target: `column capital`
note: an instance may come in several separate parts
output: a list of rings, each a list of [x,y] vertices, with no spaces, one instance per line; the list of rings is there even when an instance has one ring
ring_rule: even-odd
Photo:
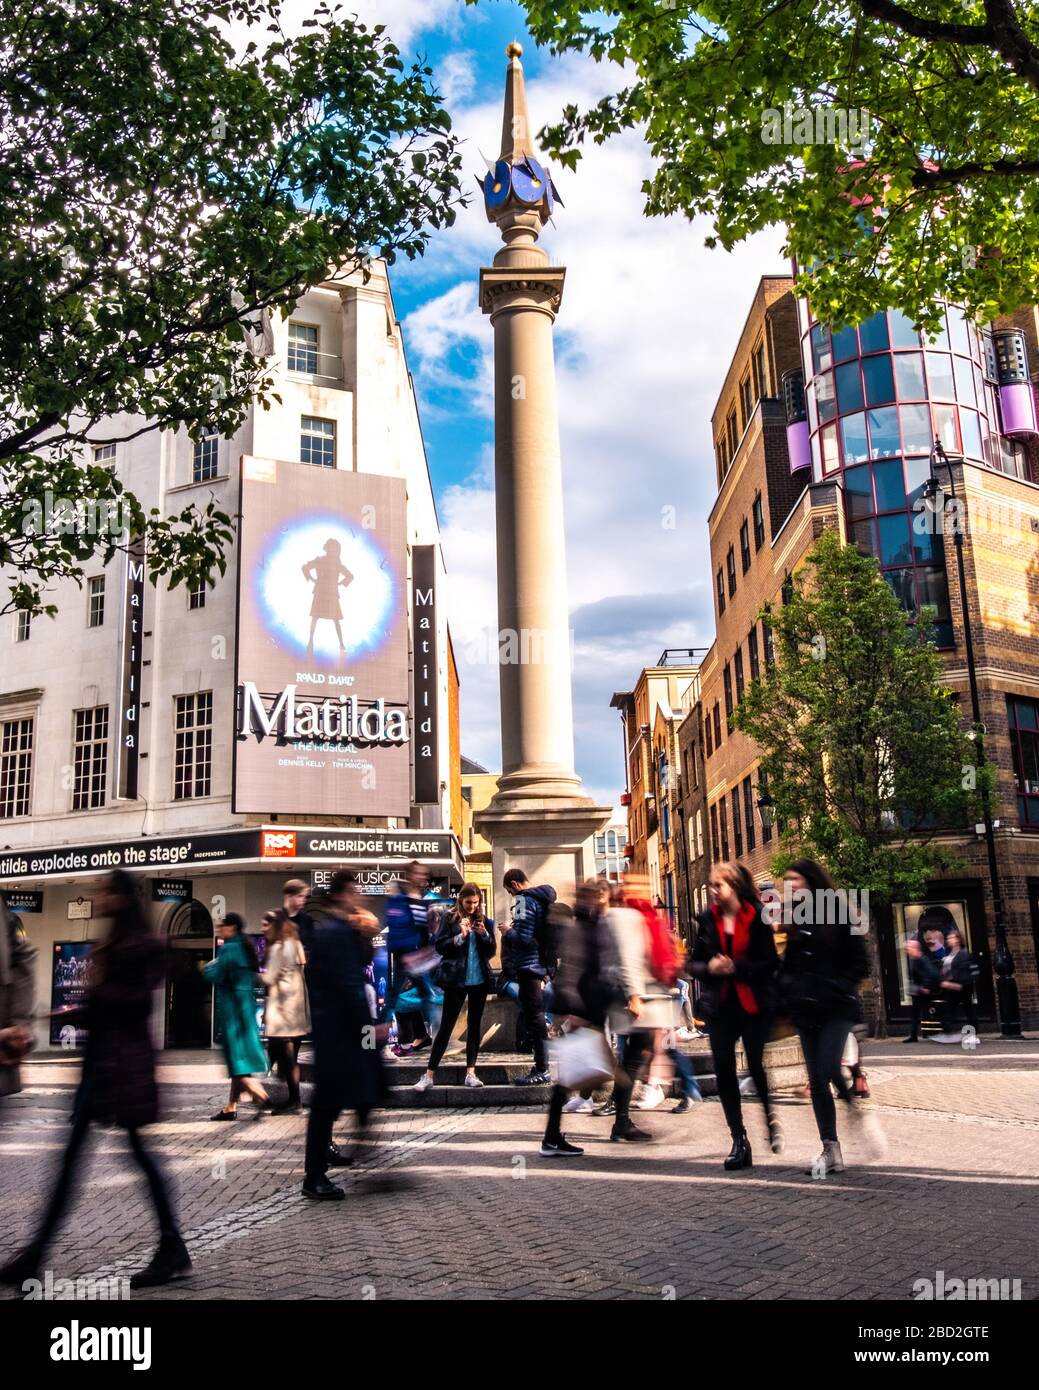
[[[480,272],[479,293],[481,311],[492,316],[506,309],[528,309],[544,312],[554,319],[560,307],[566,270],[561,267],[539,266],[511,266],[507,267],[483,267]]]

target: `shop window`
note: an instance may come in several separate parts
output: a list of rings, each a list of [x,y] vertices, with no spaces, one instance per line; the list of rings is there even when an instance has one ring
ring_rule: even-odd
[[[1007,710],[1018,815],[1022,825],[1039,826],[1039,702],[1021,697],[1007,697]]]

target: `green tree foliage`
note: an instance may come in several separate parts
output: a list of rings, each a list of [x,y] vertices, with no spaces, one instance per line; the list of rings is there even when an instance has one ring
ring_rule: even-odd
[[[842,886],[869,891],[872,900],[883,903],[920,896],[930,875],[955,862],[948,846],[934,841],[941,831],[959,833],[979,818],[982,778],[970,735],[963,729],[961,714],[944,682],[941,656],[927,638],[928,613],[910,621],[872,559],[841,543],[834,530],[825,530],[788,587],[786,603],[760,616],[772,626],[776,660],[749,688],[733,716],[734,725],[755,740],[762,750],[761,768],[784,832],[775,868],[781,870],[797,850],[825,863]]]
[[[947,296],[986,318],[1039,299],[1039,4],[1026,0],[727,0],[606,0],[591,7],[577,0],[523,0],[534,38],[558,51],[579,50],[624,67],[620,90],[586,111],[570,104],[543,138],[548,151],[573,167],[585,138],[601,142],[622,129],[641,127],[658,163],[644,190],[649,214],[705,215],[714,226],[707,243],[728,247],[775,223],[787,227],[789,251],[796,256],[818,317],[833,324],[858,323],[880,308],[898,306],[933,328],[936,298]],[[796,118],[797,111],[868,112],[869,144],[862,149],[848,120],[833,131]]]
[[[319,281],[363,272],[370,257],[418,256],[432,230],[454,221],[461,159],[427,66],[406,64],[386,33],[320,5],[299,38],[281,33],[276,0],[0,0],[0,562],[10,579],[6,606],[53,612],[44,594],[60,578],[82,579],[82,563],[95,554],[108,560],[119,546],[116,527],[90,524],[107,515],[146,533],[151,577],[166,573],[171,584],[220,569],[232,522],[211,503],[168,517],[149,512],[90,456],[87,443],[127,440],[152,429],[235,432],[253,399],[269,404],[273,384],[263,354],[264,316],[287,311],[302,292]]]

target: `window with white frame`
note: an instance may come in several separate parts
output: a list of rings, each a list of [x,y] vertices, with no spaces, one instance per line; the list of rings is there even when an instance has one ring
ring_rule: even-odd
[[[209,429],[194,443],[192,478],[193,483],[209,481],[217,476],[219,457],[219,438],[215,430]]]
[[[301,435],[300,458],[303,463],[332,468],[336,468],[336,442],[335,421],[316,417],[302,416],[301,421]]]
[[[112,443],[94,445],[92,449],[92,462],[96,465],[110,467],[114,467],[116,460],[116,445]]]
[[[88,605],[88,628],[95,628],[103,626],[105,619],[105,575],[92,577],[88,581],[87,589]]]
[[[212,746],[212,691],[175,697],[175,769],[174,800],[191,799],[209,796],[211,792]]]
[[[312,374],[318,373],[319,331],[316,326],[290,321],[288,332],[288,371]]]
[[[16,615],[15,626],[15,642],[21,642],[28,641],[31,631],[31,614],[25,610],[19,610]]]
[[[0,721],[0,820],[29,815],[30,803],[34,730],[34,719],[30,716]]]
[[[204,579],[200,578],[191,583],[188,588],[189,612],[206,607],[207,586]]]
[[[73,787],[72,810],[99,808],[105,804],[107,777],[109,722],[109,706],[99,706],[74,711]]]

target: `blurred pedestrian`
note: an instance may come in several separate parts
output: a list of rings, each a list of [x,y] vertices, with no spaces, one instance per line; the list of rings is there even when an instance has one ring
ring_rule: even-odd
[[[852,1026],[862,1018],[859,984],[870,973],[863,926],[851,913],[846,895],[838,893],[828,873],[812,859],[796,859],[784,875],[784,898],[790,904],[786,948],[780,980],[782,1001],[798,1031],[808,1073],[812,1104],[823,1151],[808,1172],[817,1177],[845,1169],[838,1134],[833,1091],[851,1107],[860,1104],[843,1074],[842,1059]]]
[[[532,886],[523,870],[512,868],[504,875],[503,886],[512,900],[510,922],[502,925],[502,954],[504,971],[516,982],[518,1001],[526,1034],[533,1044],[533,1066],[528,1075],[517,1080],[518,1085],[545,1084],[549,1082],[545,991],[558,963],[558,954],[553,943],[555,925],[550,911],[556,900],[556,890],[549,885]]]
[[[456,905],[441,916],[433,945],[442,959],[435,978],[443,993],[443,1006],[440,1024],[423,1077],[415,1084],[414,1089],[421,1092],[430,1088],[463,1007],[467,1009],[465,1086],[480,1087],[484,1084],[476,1075],[483,1012],[493,976],[490,963],[497,949],[494,921],[484,915],[481,890],[475,883],[465,883],[459,891]]]
[[[232,1121],[237,1119],[238,1100],[244,1095],[250,1096],[254,1106],[254,1117],[259,1120],[269,1105],[269,1097],[263,1086],[253,1079],[254,1074],[266,1075],[269,1063],[262,1044],[257,1017],[256,991],[259,981],[259,963],[255,947],[246,933],[244,918],[232,911],[216,924],[216,933],[222,943],[215,959],[202,967],[202,974],[215,990],[216,1016],[230,1081],[229,1099],[225,1107],[210,1117],[214,1121]]]
[[[308,935],[312,928],[312,920],[306,908],[310,895],[310,889],[302,879],[290,879],[283,884],[282,892],[283,898],[283,908],[298,937],[306,953],[308,946]]]
[[[371,1019],[365,991],[365,959],[370,943],[380,930],[378,919],[362,907],[354,874],[341,869],[332,876],[324,903],[314,907],[311,942],[306,969],[312,1023],[311,1029],[314,1051],[314,1086],[306,1136],[304,1196],[317,1200],[341,1200],[346,1194],[327,1179],[327,1171],[337,1152],[332,1145],[332,1130],[341,1110],[354,1109],[361,1131],[385,1092],[378,1028]]]
[[[430,1038],[435,1033],[437,1004],[433,984],[433,973],[439,962],[432,948],[427,906],[424,896],[429,881],[427,872],[421,863],[413,860],[387,902],[385,921],[391,968],[390,985],[380,1018],[388,1020],[394,1016],[399,996],[408,979],[422,998],[422,1010]],[[417,1043],[412,1045],[412,1051],[418,1051]]]
[[[652,921],[660,920],[648,901],[644,881],[633,874],[626,875],[623,884],[611,891],[611,904],[605,916],[611,959],[608,974],[616,984],[615,999],[609,1011],[609,1025],[618,1039],[623,1073],[629,1084],[615,1084],[613,1098],[615,1116],[610,1140],[628,1142],[648,1142],[653,1136],[635,1126],[630,1117],[632,1092],[643,1071],[652,1063],[657,1033],[673,1027],[672,981],[661,980],[661,967],[655,958]],[[646,911],[654,916],[648,921]]]
[[[286,1102],[270,1106],[274,1113],[298,1113],[301,1108],[299,1054],[301,1042],[310,1032],[310,1012],[304,974],[305,953],[298,936],[296,923],[283,908],[267,913],[264,921],[267,944],[265,979],[266,990],[265,1029],[272,1070],[276,1070],[288,1089]]]
[[[964,945],[958,929],[954,927],[945,936],[945,955],[941,963],[939,988],[941,992],[943,1032],[937,1040],[943,1042],[961,1043],[964,1035],[956,1030],[957,1014],[962,1009],[973,1043],[980,1044],[977,1015],[974,1001],[975,965]]]
[[[35,998],[35,967],[37,951],[31,944],[19,918],[8,910],[4,898],[0,892],[0,1104],[4,1098],[21,1090],[20,1062],[33,1046],[32,1022]]]
[[[744,1126],[736,1060],[736,1044],[742,1040],[749,1075],[766,1114],[771,1151],[778,1154],[784,1149],[783,1131],[769,1091],[763,1056],[775,1005],[775,978],[778,962],[773,929],[763,916],[754,881],[748,871],[739,863],[721,862],[712,866],[708,883],[710,907],[700,915],[689,967],[703,987],[699,1005],[706,1019],[719,1093],[733,1145],[723,1165],[728,1172],[752,1166],[752,1148]]]
[[[158,1119],[158,1096],[150,1023],[153,995],[163,977],[163,947],[152,933],[133,880],[124,870],[113,870],[94,899],[100,915],[108,919],[108,927],[90,955],[85,999],[81,1007],[63,1012],[61,1017],[78,1022],[86,1031],[82,1073],[73,1106],[71,1127],[58,1175],[33,1238],[16,1258],[0,1269],[0,1283],[17,1286],[38,1277],[47,1250],[74,1195],[79,1156],[92,1122],[125,1129],[132,1156],[147,1182],[160,1233],[158,1249],[146,1268],[130,1278],[132,1289],[162,1285],[190,1273],[191,1262],[176,1221],[169,1193],[157,1162],[144,1145],[140,1130]]]
[[[563,929],[558,937],[559,961],[554,986],[554,1008],[567,1032],[585,1028],[601,1035],[601,1057],[613,1065],[615,1086],[630,1096],[630,1081],[610,1051],[605,1036],[608,1009],[619,1000],[618,991],[610,976],[612,945],[606,922],[609,899],[608,884],[601,879],[591,879],[580,885],[572,919]],[[540,1150],[541,1157],[579,1157],[585,1150],[568,1141],[561,1128],[563,1113],[591,1113],[590,1087],[571,1103],[568,1088],[556,1083],[551,1093],[546,1127]]]
[[[945,933],[942,926],[929,921],[929,909],[921,914],[916,935],[905,942],[905,948],[908,959],[912,1014],[910,1032],[903,1042],[914,1043],[918,1041],[922,1022],[940,1007],[941,964],[945,956]]]

